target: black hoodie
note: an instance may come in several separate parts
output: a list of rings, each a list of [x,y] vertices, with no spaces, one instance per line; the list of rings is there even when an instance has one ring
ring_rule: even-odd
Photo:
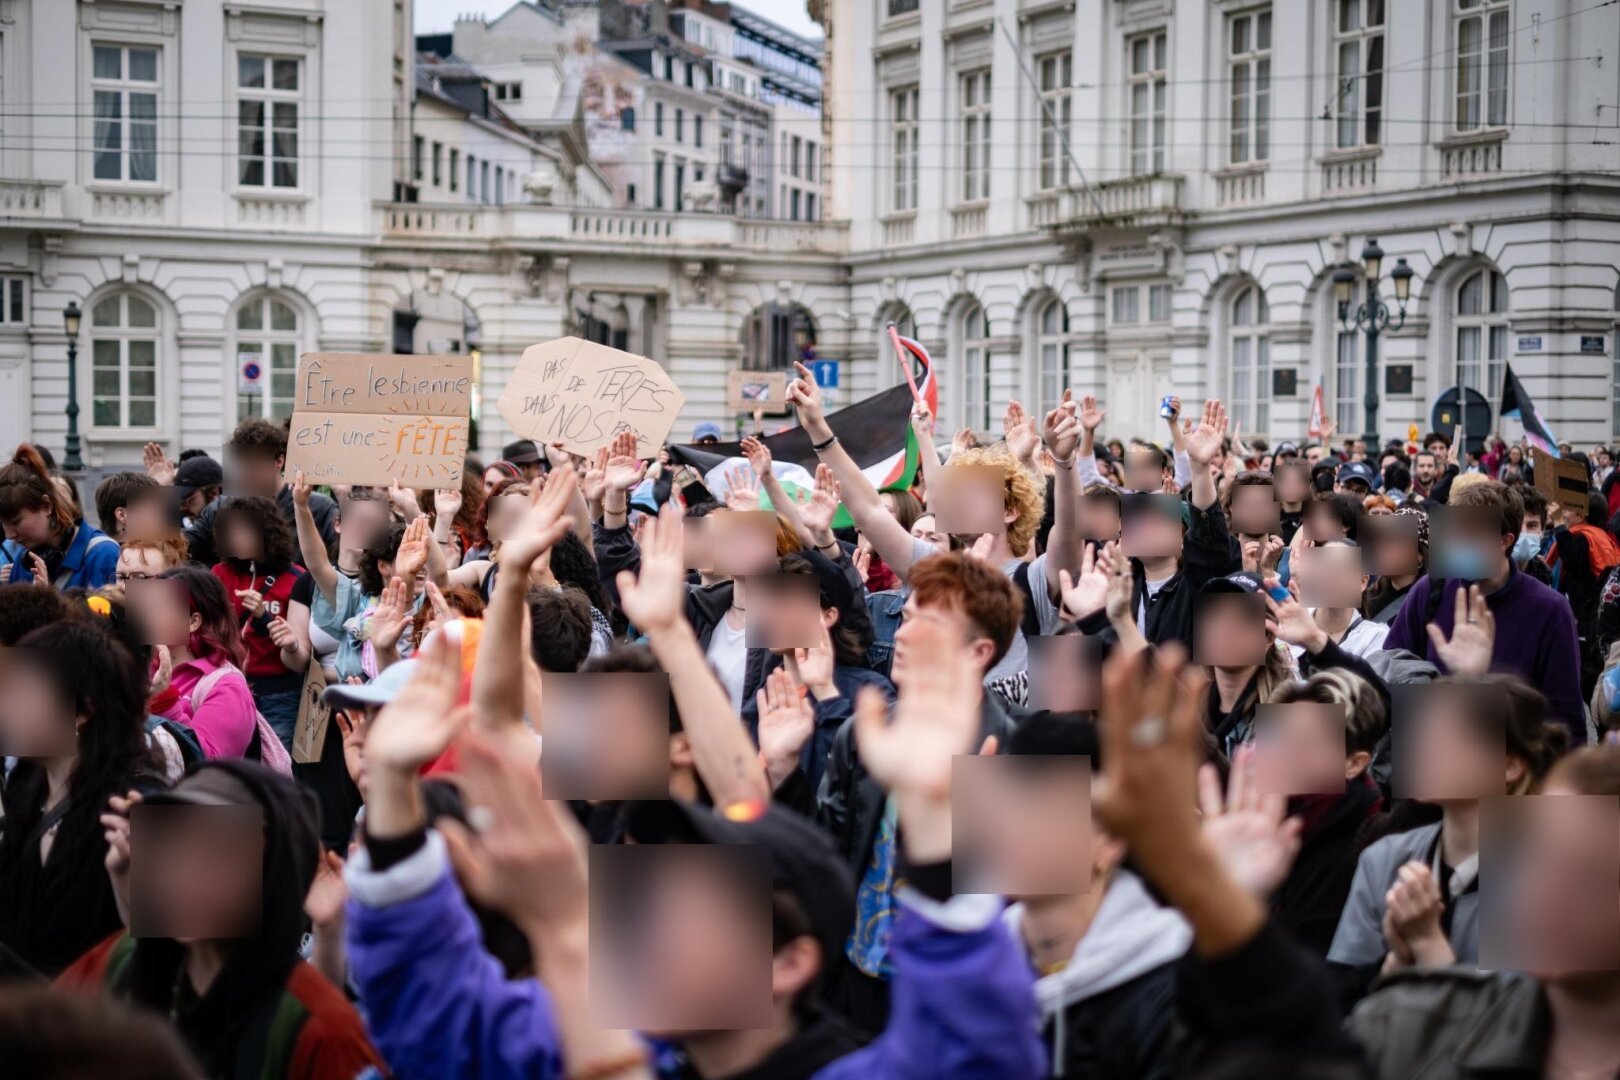
[[[264,1010],[278,1002],[294,965],[300,961],[299,949],[304,929],[303,903],[314,877],[320,847],[317,803],[311,791],[258,763],[232,759],[200,763],[187,772],[221,768],[246,785],[264,810],[265,832],[261,934],[238,942],[206,994],[197,999],[180,978],[184,946],[167,938],[139,938],[118,988],[127,991],[133,1001],[167,1016],[176,1002],[176,983],[183,988],[178,1001],[177,1029],[211,1076],[233,1075],[237,1048]]]

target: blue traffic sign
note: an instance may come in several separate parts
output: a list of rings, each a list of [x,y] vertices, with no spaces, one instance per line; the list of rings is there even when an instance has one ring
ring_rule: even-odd
[[[817,359],[809,364],[816,384],[823,389],[835,389],[839,387],[839,360]]]

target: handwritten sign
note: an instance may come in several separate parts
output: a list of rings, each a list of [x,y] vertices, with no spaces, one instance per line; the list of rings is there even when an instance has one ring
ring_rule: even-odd
[[[321,760],[330,716],[330,707],[324,702],[324,692],[327,685],[320,662],[312,658],[300,694],[300,706],[291,749],[294,763],[313,763]]]
[[[1586,467],[1578,461],[1553,457],[1538,451],[1534,456],[1534,485],[1549,501],[1565,506],[1580,506],[1584,517],[1584,506],[1589,490],[1589,478]]]
[[[290,475],[301,467],[310,484],[331,483],[386,485],[397,479],[405,488],[434,489],[459,487],[468,438],[473,371],[470,356],[405,356],[317,353],[301,356],[285,471]]]
[[[734,371],[728,372],[727,387],[728,408],[735,412],[758,412],[776,415],[787,413],[786,392],[787,372]]]
[[[639,457],[653,458],[670,431],[684,403],[684,395],[661,366],[651,360],[571,336],[526,348],[496,406],[514,431],[542,443],[557,442],[574,455],[591,456],[618,434],[627,431],[637,435]]]

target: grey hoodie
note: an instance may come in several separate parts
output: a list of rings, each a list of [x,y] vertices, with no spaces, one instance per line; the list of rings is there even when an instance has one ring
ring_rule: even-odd
[[[1111,875],[1103,901],[1064,970],[1038,978],[1036,992],[1043,1027],[1052,1023],[1055,1032],[1052,1053],[1053,1076],[1062,1076],[1066,1052],[1065,1013],[1072,1004],[1102,995],[1185,955],[1192,941],[1191,928],[1175,910],[1157,905],[1136,875],[1120,868]],[[1020,942],[1024,903],[1011,905],[1002,916]]]

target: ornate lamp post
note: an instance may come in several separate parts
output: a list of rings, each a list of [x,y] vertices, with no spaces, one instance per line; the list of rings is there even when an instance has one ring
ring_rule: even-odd
[[[78,417],[80,410],[77,398],[77,367],[78,337],[81,321],[81,312],[75,301],[70,301],[63,313],[64,326],[68,339],[68,398],[66,412],[68,423],[63,468],[65,472],[80,472],[84,467],[81,455],[81,444],[78,427]]]
[[[1378,422],[1379,393],[1377,383],[1379,337],[1385,329],[1400,330],[1404,325],[1411,281],[1414,275],[1405,258],[1400,258],[1390,276],[1398,308],[1395,318],[1379,294],[1378,283],[1384,252],[1375,239],[1368,239],[1361,254],[1366,282],[1365,299],[1351,311],[1356,279],[1356,271],[1343,266],[1333,274],[1333,283],[1341,324],[1347,332],[1353,329],[1364,331],[1366,343],[1364,396],[1365,424],[1364,438],[1370,455],[1376,456],[1380,441]]]

